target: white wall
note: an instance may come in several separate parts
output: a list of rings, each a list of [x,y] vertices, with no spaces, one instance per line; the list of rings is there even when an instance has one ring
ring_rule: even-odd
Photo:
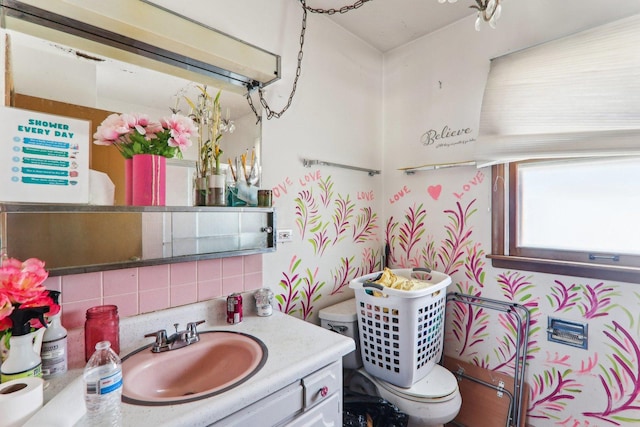
[[[382,169],[382,54],[322,16],[309,13],[306,30],[302,71],[291,107],[280,119],[263,119],[262,130],[263,187],[273,188],[278,228],[293,230],[293,241],[279,244],[276,253],[264,255],[263,283],[273,288],[281,299],[281,310],[315,322],[320,308],[352,295],[343,279],[336,279],[344,268],[354,275],[375,258],[380,262],[384,224],[381,216],[382,180],[380,176],[370,177],[366,173],[322,166],[304,168],[302,158],[315,159],[373,169]],[[280,111],[287,103],[296,71],[302,12],[300,3],[294,0],[217,2],[214,9],[208,1],[202,0],[178,3],[167,0],[154,0],[159,4],[282,57],[282,79],[266,88],[265,95],[272,110]],[[373,235],[355,242],[358,218],[364,218],[367,208],[377,214]],[[341,212],[351,212],[341,228],[335,226],[338,204],[351,207]],[[304,219],[314,223],[302,231],[300,223]],[[254,103],[259,104],[258,97],[254,94]],[[318,250],[318,244],[325,245],[323,250]]]
[[[384,103],[385,199],[393,199],[384,205],[385,217],[394,231],[386,237],[394,242],[392,262],[394,266],[426,265],[451,273],[453,283],[448,290],[524,305],[530,310],[532,318],[526,380],[530,387],[527,425],[539,427],[554,426],[637,425],[640,421],[636,407],[640,397],[634,386],[638,378],[638,319],[632,308],[638,305],[637,285],[582,278],[495,269],[485,255],[491,251],[490,168],[462,167],[417,173],[407,178],[395,168],[443,161],[450,154],[450,162],[467,158],[460,148],[467,144],[471,150],[473,142],[439,149],[421,144],[419,136],[431,129],[472,129],[472,139],[477,137],[482,97],[491,58],[640,12],[640,1],[540,0],[503,3],[503,14],[496,30],[485,27],[478,34],[474,30],[472,17],[385,54]],[[450,306],[447,315],[446,355],[512,375],[512,335],[507,317],[477,308],[471,313]],[[549,342],[546,335],[547,316],[589,324],[589,348],[585,350]],[[412,251],[405,251],[398,239],[400,227],[412,224],[407,218],[414,212],[420,212],[425,233],[417,239]],[[467,135],[444,139],[455,143]]]

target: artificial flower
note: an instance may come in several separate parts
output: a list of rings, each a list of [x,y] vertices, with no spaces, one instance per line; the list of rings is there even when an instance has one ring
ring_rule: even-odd
[[[13,327],[10,316],[16,308],[48,307],[47,317],[59,313],[60,308],[49,295],[49,291],[42,284],[47,279],[48,273],[45,269],[45,263],[33,257],[23,262],[13,258],[5,258],[0,265],[0,333]],[[44,326],[38,319],[32,319],[31,327],[38,329]]]
[[[223,152],[220,146],[220,142],[222,137],[221,124],[221,108],[220,99],[222,91],[218,91],[215,97],[211,96],[208,91],[206,86],[196,86],[201,92],[196,103],[187,97],[184,97],[191,111],[189,116],[200,125],[198,135],[198,144],[199,158],[196,164],[197,176],[201,177],[205,177],[211,174],[221,174],[220,157]]]
[[[129,159],[138,154],[152,154],[170,158],[177,157],[182,158],[183,150],[192,145],[191,136],[198,132],[197,127],[191,118],[174,113],[170,118],[163,118],[158,122],[150,120],[146,114],[113,114],[108,116],[97,129],[94,135],[94,143],[98,145],[115,146],[125,158]]]

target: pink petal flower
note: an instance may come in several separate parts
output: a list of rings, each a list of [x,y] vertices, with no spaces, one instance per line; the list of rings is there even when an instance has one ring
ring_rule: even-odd
[[[191,146],[192,142],[190,138],[185,134],[180,134],[176,136],[171,138],[170,138],[168,142],[169,146],[174,147],[178,147],[182,152],[186,148]]]
[[[0,331],[4,330],[11,327],[11,322],[8,316],[14,311],[14,307],[10,300],[9,296],[0,289]]]
[[[41,285],[48,276],[48,272],[44,268],[44,262],[33,258],[28,260],[23,263],[13,258],[9,258],[3,262],[0,268],[0,290],[5,293],[13,303],[23,303],[37,297],[47,290]]]

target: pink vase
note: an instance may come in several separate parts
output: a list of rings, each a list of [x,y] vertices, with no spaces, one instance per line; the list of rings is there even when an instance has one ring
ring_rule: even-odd
[[[125,159],[124,167],[125,175],[125,205],[133,205],[133,159]]]
[[[146,154],[133,155],[132,162],[132,205],[137,206],[165,206],[166,182],[166,157]]]

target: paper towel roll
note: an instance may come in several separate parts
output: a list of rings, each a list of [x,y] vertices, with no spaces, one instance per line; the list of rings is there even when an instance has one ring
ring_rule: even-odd
[[[89,205],[114,205],[115,186],[109,177],[106,173],[97,171],[90,169],[89,172]]]
[[[44,382],[41,378],[31,377],[8,381],[0,384],[0,416],[2,426],[11,427],[16,427],[21,426],[36,412],[42,407],[44,398],[43,389]]]

